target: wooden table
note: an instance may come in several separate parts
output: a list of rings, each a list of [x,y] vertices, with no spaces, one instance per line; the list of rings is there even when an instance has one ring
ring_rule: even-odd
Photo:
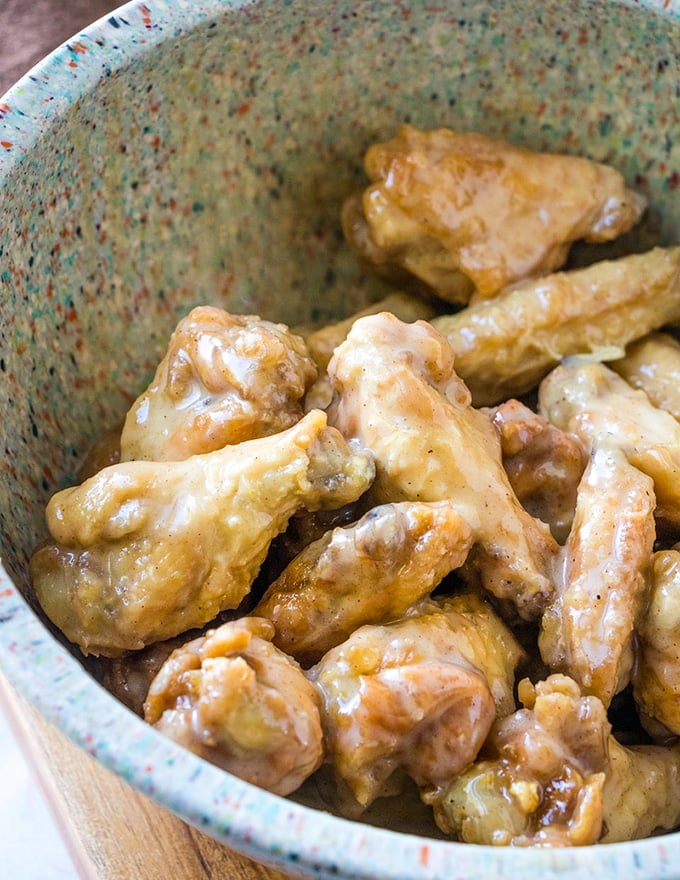
[[[0,675],[0,700],[41,782],[44,793],[71,853],[75,866],[83,880],[155,880],[166,877],[176,880],[202,880],[207,877],[225,880],[285,880],[284,875],[259,865],[229,850],[209,837],[197,831],[134,790],[73,745],[26,704]],[[119,4],[105,0],[0,0],[0,95],[43,56],[83,27],[109,12]]]

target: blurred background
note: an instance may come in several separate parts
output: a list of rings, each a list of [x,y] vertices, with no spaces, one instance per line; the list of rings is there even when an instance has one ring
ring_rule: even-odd
[[[0,94],[2,94],[47,53],[71,37],[80,29],[110,12],[120,4],[111,0],[16,0],[0,0]]]

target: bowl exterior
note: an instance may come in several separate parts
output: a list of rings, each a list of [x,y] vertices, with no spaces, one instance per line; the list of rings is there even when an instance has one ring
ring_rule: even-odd
[[[27,580],[28,556],[46,534],[42,512],[48,496],[73,480],[80,457],[104,431],[117,423],[151,374],[177,319],[196,304],[208,302],[293,323],[345,315],[385,292],[382,283],[363,274],[342,239],[338,212],[346,194],[363,180],[362,156],[369,143],[390,137],[400,123],[484,131],[533,148],[583,154],[614,164],[651,202],[641,227],[615,247],[640,249],[676,241],[680,220],[680,114],[677,85],[680,64],[680,4],[586,0],[421,2],[277,0],[257,2],[150,0],[129,3],[64,44],[0,99],[0,408],[4,463],[0,476],[0,665],[19,690],[76,742],[158,801],[235,848],[302,876],[365,878],[591,877],[680,878],[680,834],[631,844],[563,851],[504,851],[424,839],[347,822],[260,791],[208,765],[159,736],[105,692],[35,610]]]

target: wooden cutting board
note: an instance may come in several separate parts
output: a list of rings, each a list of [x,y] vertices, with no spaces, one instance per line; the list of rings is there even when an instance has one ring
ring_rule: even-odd
[[[195,830],[133,789],[72,744],[25,703],[0,676],[0,700],[36,774],[81,877],[85,880],[156,880],[163,877],[179,880],[202,880],[207,877],[228,880],[285,880],[284,875],[266,868],[230,851],[209,837]],[[81,29],[121,4],[114,0],[7,0],[0,0],[0,96],[48,52]]]

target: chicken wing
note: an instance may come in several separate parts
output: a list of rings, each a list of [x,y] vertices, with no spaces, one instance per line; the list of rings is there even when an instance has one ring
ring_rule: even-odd
[[[624,452],[631,464],[653,479],[657,505],[655,512],[658,520],[676,527],[680,526],[680,424],[667,412],[654,407],[644,392],[634,389],[612,370],[600,363],[582,363],[577,359],[555,368],[541,384],[539,391],[539,411],[556,426],[578,436],[588,449],[602,437],[606,437],[608,444],[617,446]]]
[[[578,485],[585,469],[587,458],[583,445],[573,436],[556,428],[543,417],[519,401],[512,399],[487,412],[500,437],[504,466],[512,487],[520,502],[531,514],[549,525],[553,536],[563,544],[569,533],[574,515]]]
[[[532,687],[527,680],[520,684],[520,697],[525,706],[494,725],[480,760],[451,781],[446,791],[431,800],[439,828],[463,841],[489,845],[540,846],[573,846],[642,838],[657,830],[669,830],[680,822],[680,750],[657,747],[624,748],[613,738],[604,706],[595,696],[582,696],[577,684],[564,675],[554,675]]]
[[[226,445],[266,436],[285,430],[302,417],[304,394],[316,378],[317,370],[302,338],[290,332],[286,326],[263,320],[256,316],[236,316],[216,307],[201,306],[192,310],[177,326],[151,384],[137,399],[127,415],[121,437],[121,460],[182,460],[192,455],[214,451]]]
[[[584,692],[597,696],[607,708],[613,696],[629,684],[632,670],[634,629],[641,619],[648,597],[651,572],[650,563],[655,537],[654,507],[655,503],[652,480],[630,464],[619,448],[603,446],[594,449],[580,485],[573,527],[563,551],[562,577],[553,601],[542,617],[539,646],[544,662],[554,671],[566,673],[578,683]]]
[[[623,358],[612,362],[608,365],[633,387],[643,390],[655,406],[671,413],[676,419],[680,421],[680,342],[668,333],[659,331],[651,333],[628,346]]]
[[[426,320],[436,315],[436,310],[432,303],[419,296],[405,292],[395,292],[374,303],[357,313],[335,323],[324,326],[303,334],[310,352],[320,371],[325,371],[334,351],[346,338],[354,322],[360,318],[388,311],[407,324],[418,320]]]
[[[432,318],[432,324],[446,336],[455,352],[457,372],[469,387],[475,405],[494,405],[508,398],[520,396],[533,389],[548,372],[566,356],[596,351],[618,359],[628,343],[666,324],[680,321],[680,247],[657,248],[645,253],[597,263],[583,269],[553,274],[538,280],[527,281],[505,289],[493,300],[476,302],[454,314]]]
[[[252,440],[180,462],[126,462],[106,468],[80,486],[60,491],[47,505],[47,524],[54,542],[36,551],[31,561],[31,574],[36,595],[47,615],[83,652],[112,656],[168,638],[211,621],[222,610],[236,607],[248,592],[274,536],[285,528],[289,518],[299,507],[340,506],[359,497],[369,486],[375,472],[371,457],[348,444],[336,429],[327,427],[325,413],[314,411],[288,430],[271,437]]]
[[[571,243],[581,238],[593,242],[609,241],[634,226],[645,208],[645,198],[627,188],[622,175],[612,168],[580,157],[537,153],[476,133],[457,133],[444,129],[425,131],[404,124],[391,141],[369,147],[365,157],[365,170],[372,184],[349,200],[343,211],[343,228],[350,243],[362,257],[378,267],[396,266],[418,277],[445,299],[465,304],[473,290],[486,299],[510,283],[554,271],[565,263]]]
[[[323,698],[322,721],[328,754],[337,774],[350,788],[359,806],[364,808],[387,791],[391,776],[401,769],[423,789],[437,788],[474,760],[497,713],[503,715],[514,708],[513,687],[515,667],[522,653],[510,631],[478,597],[466,594],[438,604],[428,600],[404,618],[384,626],[362,626],[347,641],[329,651],[307,674],[318,686]]]
[[[471,407],[469,392],[454,371],[454,354],[446,339],[426,322],[404,323],[388,313],[359,319],[332,359],[328,369],[337,397],[329,409],[329,419],[346,437],[354,437],[373,452],[376,462],[376,479],[372,491],[379,504],[407,500],[430,501],[450,500],[471,527],[475,544],[466,563],[466,572],[480,578],[485,588],[498,597],[512,601],[524,618],[535,618],[541,613],[552,593],[551,566],[558,547],[547,526],[531,516],[518,502],[503,467],[499,437],[487,416]]]
[[[349,527],[334,529],[302,551],[269,588],[252,613],[272,620],[276,629],[274,644],[306,665],[319,660],[326,651],[344,641],[362,624],[382,622],[402,616],[412,605],[429,594],[447,574],[464,562],[472,541],[471,529],[449,503],[402,502],[375,507]]]
[[[675,548],[655,553],[653,559],[653,573],[651,595],[647,609],[637,628],[638,653],[633,682],[635,698],[644,727],[656,738],[666,738],[671,735],[680,736],[680,549]]]
[[[144,706],[144,719],[163,733],[198,755],[247,781],[280,795],[286,795],[296,790],[322,763],[324,752],[320,713],[320,699],[316,688],[307,680],[298,664],[271,644],[273,625],[262,619],[251,617],[226,623],[175,650],[165,662],[152,682]]]
[[[336,347],[345,339],[355,321],[359,318],[385,311],[389,311],[404,322],[412,322],[416,320],[425,320],[434,316],[436,311],[433,305],[422,297],[404,292],[395,292],[355,314],[338,322],[324,326],[303,334],[306,342],[319,370],[318,378],[308,391],[305,400],[305,406],[307,410],[314,408],[326,409],[332,398],[332,390],[327,371],[328,364]]]

